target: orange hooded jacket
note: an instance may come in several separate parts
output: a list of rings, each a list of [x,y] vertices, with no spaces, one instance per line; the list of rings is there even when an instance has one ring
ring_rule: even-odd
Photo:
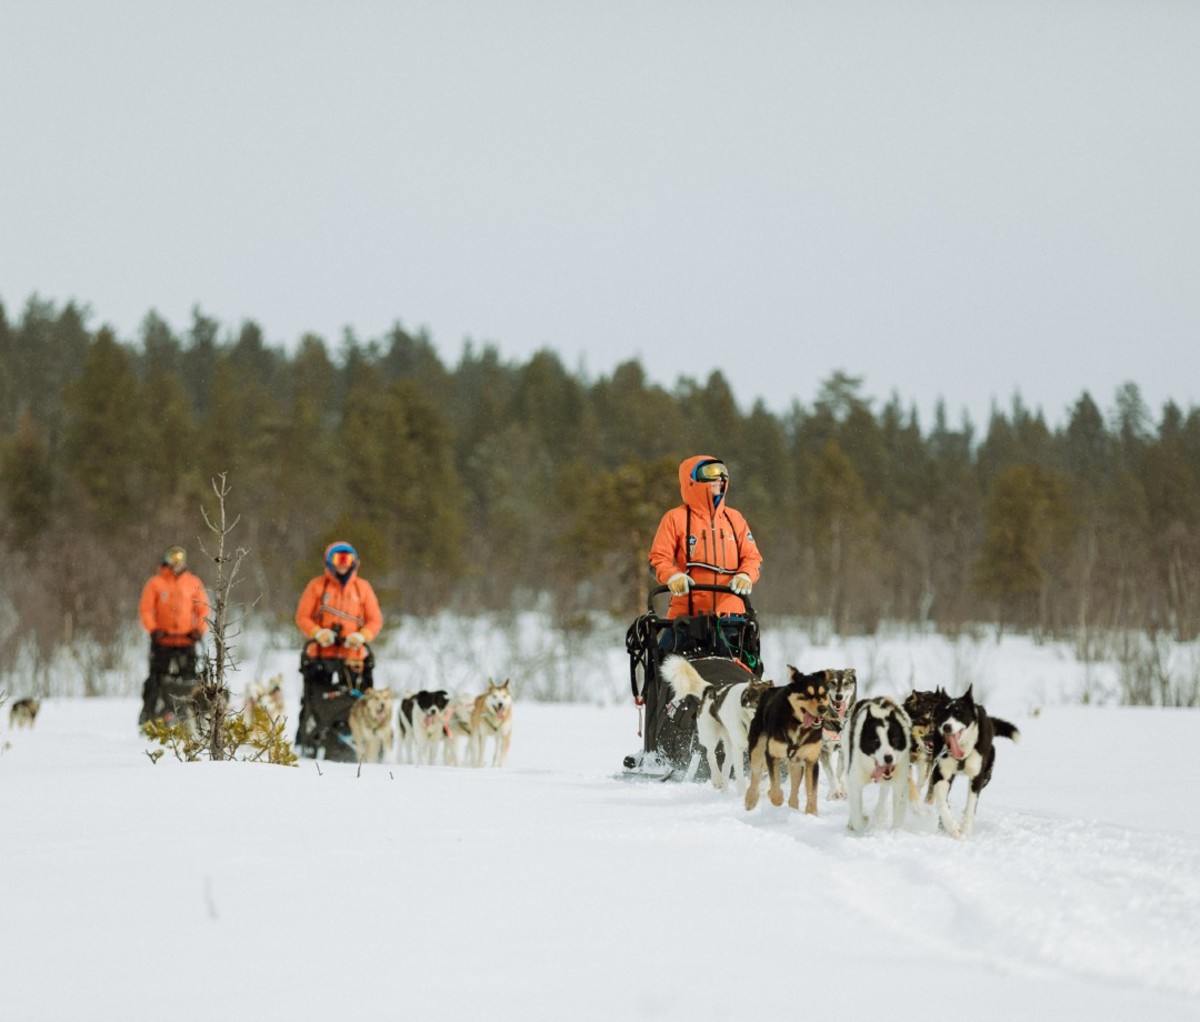
[[[746,573],[753,582],[758,582],[762,558],[745,518],[727,504],[728,485],[719,503],[714,505],[710,483],[693,480],[692,473],[700,462],[721,460],[704,454],[685,459],[678,468],[683,504],[667,511],[661,519],[649,553],[650,564],[659,583],[664,584],[677,572],[686,572],[695,583],[727,585],[736,573]],[[741,598],[728,593],[690,592],[684,596],[672,597],[667,617],[714,613],[719,615],[745,613]]]
[[[347,648],[339,641],[355,631],[360,632],[368,642],[372,641],[382,628],[383,618],[375,592],[368,581],[358,576],[359,562],[357,558],[343,580],[329,568],[330,552],[340,543],[334,543],[327,548],[325,556],[326,570],[307,584],[300,598],[295,617],[296,625],[309,640],[321,628],[331,628],[338,634],[339,640],[329,647],[323,648],[310,641],[305,649],[310,657],[353,659],[360,658],[363,652]]]
[[[162,633],[157,641],[162,646],[187,647],[194,645],[193,635],[203,635],[207,632],[210,607],[206,590],[197,576],[186,570],[178,575],[165,563],[147,582],[143,589],[139,605],[139,615],[143,627],[149,634]]]

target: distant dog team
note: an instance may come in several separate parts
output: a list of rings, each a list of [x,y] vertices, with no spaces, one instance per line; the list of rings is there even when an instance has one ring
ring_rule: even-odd
[[[513,700],[509,680],[499,683],[489,679],[487,689],[479,695],[451,694],[444,690],[424,690],[406,693],[400,700],[398,719],[399,745],[396,762],[417,765],[434,765],[441,749],[443,764],[455,766],[463,762],[463,749],[465,745],[465,766],[484,767],[488,740],[493,742],[490,766],[502,767],[506,762],[511,742]]]
[[[383,764],[394,754],[398,764],[433,765],[439,761],[447,765],[503,767],[511,748],[513,697],[509,680],[498,683],[490,679],[481,694],[451,693],[441,689],[412,691],[399,695],[389,688],[368,688],[356,694],[346,721],[358,761]],[[247,686],[241,710],[246,723],[254,731],[266,730],[284,719],[283,676],[275,676],[265,683],[255,682]],[[37,700],[22,700],[10,708],[10,726],[31,726],[37,711]]]

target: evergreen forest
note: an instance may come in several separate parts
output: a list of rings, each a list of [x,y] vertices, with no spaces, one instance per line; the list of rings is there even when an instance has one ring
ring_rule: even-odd
[[[741,410],[721,372],[660,387],[632,360],[593,380],[567,370],[551,350],[519,363],[504,360],[493,346],[465,345],[457,365],[444,364],[427,335],[395,326],[384,336],[363,342],[348,332],[336,348],[309,334],[289,350],[270,345],[253,321],[232,332],[197,309],[182,334],[151,312],[134,340],[89,327],[87,309],[33,298],[16,317],[0,306],[0,541],[6,552],[6,582],[0,593],[0,658],[32,637],[44,655],[82,635],[107,645],[136,619],[137,596],[167,545],[183,544],[200,578],[211,583],[201,508],[212,504],[212,479],[226,473],[239,544],[249,549],[240,596],[275,623],[289,621],[303,582],[320,571],[322,550],[334,538],[354,543],[388,613],[423,615],[453,607],[467,614],[544,606],[562,628],[580,627],[594,610],[631,618],[646,607],[648,546],[662,512],[680,500],[676,465],[691,453],[725,458],[733,474],[729,501],[748,517],[765,559],[753,600],[760,613],[815,619],[839,634],[870,633],[886,620],[954,632],[982,623],[1090,644],[1129,629],[1189,640],[1200,634],[1200,408],[1146,408],[1135,382],[1123,385],[1106,408],[1083,391],[1059,424],[1013,400],[980,430],[939,413],[926,425],[897,396],[878,409],[861,395],[861,381],[839,372],[816,385],[813,402],[776,415],[761,404]]]

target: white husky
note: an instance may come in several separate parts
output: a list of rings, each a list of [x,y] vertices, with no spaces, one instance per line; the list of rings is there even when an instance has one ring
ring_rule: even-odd
[[[705,752],[713,785],[719,789],[724,787],[726,777],[734,777],[739,793],[745,790],[745,756],[748,744],[748,730],[761,695],[772,687],[771,683],[751,678],[744,682],[716,685],[704,679],[689,660],[676,654],[664,658],[660,674],[674,692],[676,700],[691,696],[700,702],[696,717],[697,737]],[[718,765],[716,750],[718,743],[724,747],[724,767]]]

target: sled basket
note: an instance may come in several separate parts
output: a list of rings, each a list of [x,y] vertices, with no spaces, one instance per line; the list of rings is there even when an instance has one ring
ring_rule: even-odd
[[[349,722],[350,710],[364,690],[371,687],[373,656],[368,650],[359,671],[340,658],[315,658],[303,653],[301,659],[303,689],[295,745],[298,754],[311,758],[353,762],[358,758],[350,735]]]
[[[640,754],[627,758],[626,770],[638,771],[643,765],[652,763],[656,775],[665,769],[672,777],[708,780],[708,768],[696,735],[695,719],[698,705],[693,697],[675,701],[670,687],[660,677],[661,662],[671,652],[687,657],[705,680],[717,686],[760,678],[763,670],[760,656],[758,621],[747,597],[741,597],[747,611],[742,615],[703,615],[662,618],[653,612],[653,598],[668,589],[662,585],[650,592],[648,611],[633,622],[626,634],[626,648],[630,658],[631,686],[635,700],[644,704],[643,748]],[[726,586],[700,584],[693,587],[699,591],[732,592]]]

